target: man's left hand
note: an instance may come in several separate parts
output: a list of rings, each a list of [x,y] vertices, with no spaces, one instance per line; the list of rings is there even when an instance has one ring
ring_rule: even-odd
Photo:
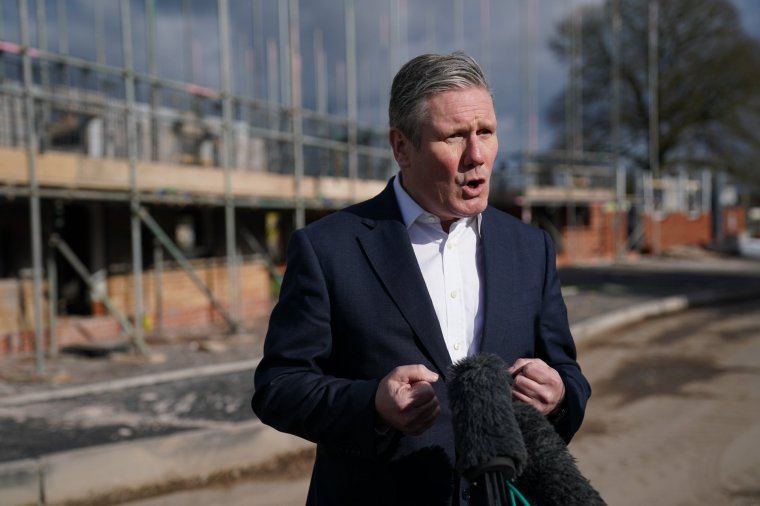
[[[534,407],[545,416],[551,414],[558,410],[565,396],[565,389],[564,384],[558,372],[540,359],[534,358],[520,358],[508,369],[509,374],[514,378],[512,389],[513,397]]]

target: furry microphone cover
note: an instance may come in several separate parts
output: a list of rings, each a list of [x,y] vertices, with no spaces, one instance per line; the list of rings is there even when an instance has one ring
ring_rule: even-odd
[[[484,354],[465,358],[452,366],[452,375],[447,384],[453,417],[455,444],[457,456],[456,468],[460,475],[467,477],[467,472],[497,457],[508,457],[514,460],[518,476],[513,483],[533,506],[605,506],[605,502],[579,470],[575,461],[564,442],[544,415],[531,406],[519,401],[512,401],[511,389],[512,381],[506,364],[498,355]]]
[[[531,406],[515,400],[513,411],[521,432],[528,454],[528,459],[522,473],[515,482],[516,487],[523,493],[532,505],[541,506],[605,506],[605,502],[591,484],[581,473],[577,466],[575,458],[571,455],[564,442],[544,415]]]
[[[447,387],[453,417],[455,448],[457,457],[456,468],[461,475],[468,476],[469,472],[499,457],[506,457],[512,459],[518,476],[526,460],[527,454],[513,410],[511,395],[511,378],[503,361],[497,355],[483,354],[466,358],[453,365]]]

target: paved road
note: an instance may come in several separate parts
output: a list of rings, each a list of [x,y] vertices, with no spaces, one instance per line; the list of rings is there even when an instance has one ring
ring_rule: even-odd
[[[582,470],[612,506],[651,504],[674,506],[726,505],[747,506],[760,505],[760,384],[760,300],[727,306],[696,309],[668,317],[652,320],[585,343],[579,349],[581,364],[594,389],[584,425],[570,446]],[[301,472],[291,472],[291,480],[247,481],[228,488],[212,488],[130,503],[127,506],[182,506],[219,505],[296,506],[304,503],[308,480],[308,466],[301,465]]]

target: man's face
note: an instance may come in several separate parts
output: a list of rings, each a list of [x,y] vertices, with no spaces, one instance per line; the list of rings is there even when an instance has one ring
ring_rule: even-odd
[[[496,130],[497,124],[491,96],[484,88],[472,87],[439,93],[427,99],[427,118],[422,119],[420,132],[421,142],[418,149],[399,130],[391,129],[390,138],[395,157],[401,169],[403,187],[418,204],[427,211],[439,217],[445,231],[457,219],[476,215],[486,209],[489,190],[489,181],[498,148]]]

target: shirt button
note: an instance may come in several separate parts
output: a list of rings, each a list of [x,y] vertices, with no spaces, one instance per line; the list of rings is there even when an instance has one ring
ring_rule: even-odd
[[[454,347],[454,350],[458,351],[460,348],[460,343],[455,343],[453,347]]]
[[[455,290],[450,292],[450,296],[453,300],[454,299],[457,297],[457,290],[456,292]]]
[[[449,242],[448,244],[447,242],[447,246],[446,246],[448,250],[452,250],[454,248],[454,244],[453,244]]]

